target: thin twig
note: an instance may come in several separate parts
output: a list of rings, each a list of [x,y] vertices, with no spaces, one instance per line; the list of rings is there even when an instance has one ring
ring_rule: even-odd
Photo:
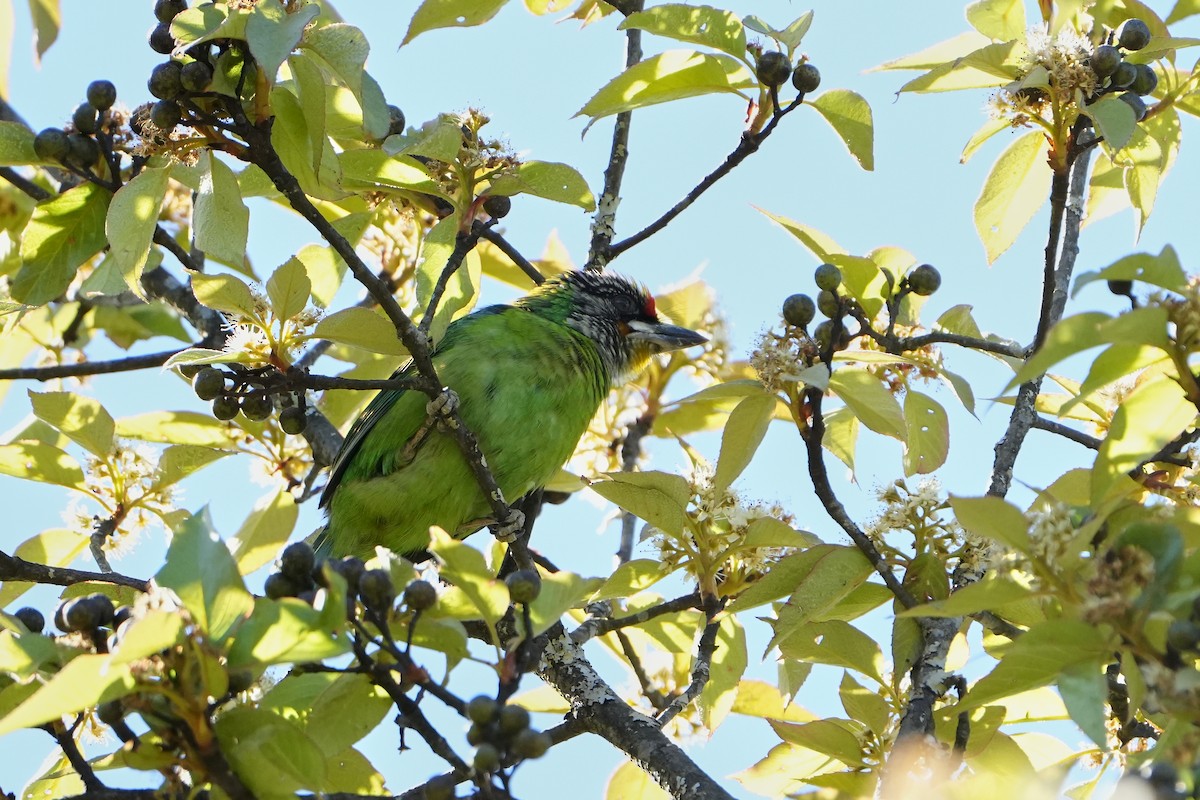
[[[627,627],[641,624],[662,615],[684,611],[701,607],[703,601],[699,591],[694,593],[661,603],[633,614],[619,618],[591,617],[571,632],[571,640],[580,645],[593,638]]]
[[[633,671],[641,689],[642,693],[655,709],[661,711],[665,709],[668,704],[668,699],[662,692],[655,688],[653,683],[646,672],[640,658],[628,636],[623,631],[617,630],[614,634],[628,663]]]
[[[86,376],[117,373],[159,367],[184,348],[105,361],[89,361],[40,367],[0,369],[0,380],[32,380],[43,381],[66,377]]]
[[[683,692],[674,697],[667,706],[654,720],[663,728],[701,694],[710,677],[712,661],[716,648],[716,636],[719,630],[720,622],[710,618],[702,633],[697,651],[697,657],[693,666],[691,680]]]
[[[143,592],[147,591],[149,587],[148,581],[112,572],[96,572],[58,567],[27,561],[0,551],[0,581],[22,581],[62,586],[69,586],[80,583],[97,582],[130,587]]]
[[[470,233],[460,234],[456,237],[455,246],[435,283],[418,329],[424,336],[428,337],[443,295],[448,285],[449,281],[461,266],[467,254],[473,249],[479,238],[479,230],[487,227],[482,223],[474,222]]]
[[[1031,423],[1031,427],[1056,434],[1092,450],[1098,450],[1102,443],[1100,439],[1093,437],[1059,422],[1047,419],[1039,415],[1035,415]]]
[[[479,237],[493,244],[505,255],[536,285],[541,285],[545,280],[545,276],[530,262],[509,242],[498,232],[494,228],[482,227],[478,231]]]
[[[639,417],[627,430],[621,448],[622,472],[634,472],[642,455],[641,444],[642,440],[649,432],[653,423],[653,415],[649,412]],[[617,557],[618,563],[623,564],[631,560],[634,545],[637,516],[627,511],[621,511],[621,537]]]

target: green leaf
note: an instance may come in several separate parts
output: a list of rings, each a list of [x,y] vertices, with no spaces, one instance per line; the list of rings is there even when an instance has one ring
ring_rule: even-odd
[[[391,709],[391,700],[384,691],[373,685],[365,675],[319,673],[315,674],[291,674],[274,686],[262,699],[259,707],[273,712],[284,718],[297,721],[307,736],[328,756],[334,756],[356,743],[379,724]]]
[[[1020,552],[1029,553],[1031,546],[1028,531],[1029,523],[1024,514],[1017,508],[1001,498],[991,496],[975,498],[960,497],[951,495],[950,502],[957,520],[965,529],[975,535],[991,539]]]
[[[315,5],[305,5],[287,9],[279,3],[256,3],[245,24],[245,37],[252,55],[269,83],[274,83],[281,65],[298,45],[306,26],[319,15],[320,9]]]
[[[329,315],[320,320],[313,332],[313,337],[361,348],[368,351],[387,355],[404,356],[408,354],[397,336],[395,327],[382,313],[371,309],[355,306],[351,306]]]
[[[1097,456],[1092,474],[1091,493],[1093,504],[1101,502],[1117,479],[1157,453],[1185,429],[1195,423],[1197,410],[1195,404],[1189,400],[1181,386],[1173,379],[1162,375],[1135,387],[1118,406]]]
[[[123,418],[116,421],[116,434],[122,437],[168,444],[189,444],[217,448],[228,448],[234,445],[240,437],[232,432],[229,424],[215,419],[211,415],[186,411],[157,411]]]
[[[713,488],[716,493],[721,494],[735,481],[752,459],[767,431],[768,425],[773,418],[778,401],[774,395],[765,394],[751,395],[742,400],[730,414],[722,435],[720,453],[716,467]]]
[[[659,561],[652,559],[633,559],[618,566],[609,577],[589,598],[590,602],[621,597],[629,597],[652,586],[664,577],[663,569]]]
[[[786,217],[774,214],[763,209],[754,207],[761,213],[797,238],[820,261],[824,262],[829,261],[830,256],[836,254],[843,254],[847,253],[841,246],[821,231]]]
[[[418,306],[422,309],[426,308],[458,242],[459,216],[455,213],[440,220],[424,237],[418,261],[416,280],[416,297]],[[434,313],[433,323],[430,327],[430,339],[435,342],[439,340],[452,320],[469,309],[476,300],[481,266],[476,255],[474,259],[469,251],[446,283],[444,292]]]
[[[94,455],[103,458],[109,455],[113,447],[115,424],[112,418],[99,402],[94,399],[68,392],[54,392],[40,393],[28,391],[34,415],[60,431],[73,441]]]
[[[863,632],[843,621],[813,622],[798,630],[778,644],[781,652],[786,658],[853,669],[882,683],[881,673],[883,658],[878,644]]]
[[[248,284],[235,276],[226,274],[191,273],[191,284],[197,299],[200,303],[212,309],[229,313],[239,317],[254,320],[260,320],[260,315],[255,298]]]
[[[84,478],[82,469],[76,460],[57,447],[37,442],[19,442],[8,445],[0,445],[0,474],[36,481],[55,484],[80,490],[84,490]]]
[[[292,173],[306,194],[323,200],[339,200],[347,194],[340,188],[341,176],[339,157],[323,134],[324,118],[312,122],[318,129],[317,135],[312,134],[305,110],[298,97],[282,85],[278,85],[270,92],[270,104],[276,115],[276,122],[271,126],[272,143],[285,167]],[[321,153],[315,152],[314,141],[319,145]]]
[[[1200,13],[1200,0],[1177,0],[1171,11],[1165,21],[1168,25]]]
[[[286,598],[276,601],[265,598],[254,598],[252,615],[237,629],[228,657],[230,668],[269,666],[273,664],[314,661],[336,657],[351,650],[345,636],[336,633],[321,611],[296,598]],[[332,597],[326,589],[317,593],[322,606],[343,602],[341,598]],[[344,605],[339,612],[344,616]]]
[[[691,491],[686,480],[680,476],[659,471],[609,473],[604,479],[591,482],[589,487],[601,496],[670,535],[678,536],[683,532],[685,525],[685,510],[691,498]]]
[[[280,798],[293,795],[300,790],[321,791],[326,778],[324,754],[314,741],[296,724],[268,710],[242,706],[225,712],[216,721],[214,729],[221,748],[234,771],[255,797]]]
[[[849,672],[845,672],[839,687],[839,697],[843,707],[851,719],[862,723],[871,731],[877,735],[882,735],[886,733],[892,714],[889,702],[878,693],[863,686],[853,679]]]
[[[952,593],[948,598],[928,603],[901,611],[898,615],[904,617],[935,617],[950,618],[964,616],[985,610],[995,610],[1009,603],[1022,601],[1035,597],[1035,592],[1028,587],[1000,575],[989,574],[982,580],[966,585]]]
[[[105,231],[110,246],[109,255],[119,270],[129,288],[139,296],[144,296],[140,278],[148,257],[152,239],[169,183],[172,166],[145,168],[113,195],[105,221]]]
[[[505,195],[528,194],[558,202],[577,206],[588,212],[595,210],[595,199],[582,175],[575,169],[567,164],[551,162],[529,161],[521,164],[514,171],[506,172],[494,180],[488,190],[489,194]]]
[[[660,103],[717,92],[740,93],[757,85],[755,79],[741,62],[729,56],[705,54],[690,50],[674,50],[650,57],[629,68],[598,91],[574,116],[589,116],[594,120],[610,115]]]
[[[1045,135],[1038,130],[1021,137],[1006,149],[993,166],[975,206],[974,218],[977,231],[985,248],[988,264],[992,263],[1011,246],[1048,197],[1052,174],[1045,161]]]
[[[830,756],[850,767],[864,766],[862,744],[850,720],[824,719],[802,724],[796,724],[773,720],[769,722],[775,731],[784,741]]]
[[[1105,143],[1115,150],[1120,150],[1129,143],[1137,124],[1137,118],[1131,106],[1116,96],[1110,94],[1091,104],[1083,107],[1083,112],[1093,120],[1099,133],[1104,137]]]
[[[529,605],[532,624],[532,635],[538,635],[557,623],[567,611],[579,605],[590,594],[595,584],[574,573],[561,571],[542,575],[542,588],[537,598]]]
[[[300,42],[300,47],[319,56],[362,104],[363,77],[365,73],[365,65],[370,48],[366,37],[361,30],[354,26],[342,23],[334,23],[307,30]]]
[[[339,157],[344,186],[357,189],[370,188],[405,190],[436,196],[445,197],[444,193],[430,177],[424,165],[407,155],[400,154],[392,155],[380,149],[363,148],[344,151]],[[462,134],[458,134],[460,143]]]
[[[282,488],[259,500],[230,543],[234,547],[233,552],[240,574],[247,575],[273,559],[290,537],[298,517],[299,509],[295,500],[289,492]]]
[[[495,579],[481,552],[457,540],[435,527],[431,530],[432,540],[428,550],[443,564],[441,576],[462,591],[491,629],[508,609],[510,601],[507,588],[502,582]]]
[[[22,237],[20,251],[22,266],[13,280],[11,291],[13,299],[31,305],[42,305],[62,295],[75,277],[78,267],[103,249],[108,243],[105,233],[105,220],[112,194],[94,184],[86,183],[38,203]]]
[[[716,637],[716,646],[711,663],[709,680],[698,700],[698,705],[704,725],[710,731],[715,731],[731,711],[736,699],[740,683],[748,663],[748,658],[745,632],[735,615],[722,615]]]
[[[778,609],[777,618],[773,625],[774,633],[769,647],[774,646],[833,607],[861,585],[872,572],[872,567],[866,558],[857,548],[837,547],[828,551],[807,575],[802,576],[788,600]]]
[[[1167,314],[1164,308],[1157,306],[1147,306],[1126,312],[1115,318],[1099,312],[1087,312],[1063,319],[1052,328],[1041,349],[1029,358],[1006,388],[1006,390],[1045,373],[1049,368],[1071,356],[1105,343],[1122,344],[1142,344],[1166,350],[1169,346],[1167,335]]]
[[[967,7],[966,12],[967,21],[981,34],[993,40],[1004,42],[1025,37],[1026,30],[1024,6],[1022,0],[978,0]]]
[[[401,45],[406,44],[420,34],[430,30],[451,27],[464,27],[481,25],[491,19],[505,4],[508,0],[423,0],[412,18]]]
[[[1019,40],[990,44],[948,62],[932,67],[927,73],[912,80],[901,87],[900,91],[921,93],[999,87],[1021,78],[1027,67],[1024,62],[1028,52],[1023,37]],[[892,66],[888,68],[913,68]]]
[[[693,6],[681,4],[667,3],[631,14],[618,26],[619,30],[635,28],[677,40],[709,47],[727,53],[735,58],[742,59],[746,58],[746,35],[741,21],[732,12],[707,6]]]
[[[219,459],[232,454],[233,450],[219,450],[204,446],[192,445],[173,445],[164,450],[159,459],[152,486],[157,489],[172,485],[205,467]]]
[[[1146,253],[1138,253],[1126,256],[1098,271],[1079,274],[1072,291],[1073,298],[1083,287],[1098,280],[1137,280],[1175,292],[1182,292],[1187,284],[1187,276],[1182,268],[1177,253],[1168,243],[1157,256]]]
[[[267,281],[266,290],[274,313],[277,319],[290,319],[300,313],[306,305],[311,291],[311,284],[304,264],[297,258],[293,256],[277,269]]]
[[[226,545],[216,536],[206,507],[190,517],[174,532],[164,565],[154,577],[159,584],[174,591],[189,611],[199,627],[214,641],[222,641],[254,608],[254,599],[245,588],[235,562]]]
[[[34,133],[26,126],[16,122],[0,121],[0,166],[21,166],[42,163],[42,159],[37,156],[33,149]]]
[[[786,555],[772,566],[771,570],[741,593],[727,608],[730,613],[744,611],[788,595],[804,591],[809,597],[819,590],[821,583],[827,579],[832,586],[844,587],[846,591],[824,603],[820,608],[826,608],[834,604],[862,581],[854,577],[860,574],[864,580],[871,566],[856,548],[822,543],[801,552]],[[792,598],[799,603],[804,602],[804,596]],[[814,608],[814,614],[822,609]]]
[[[1003,648],[1003,656],[993,670],[971,687],[965,699],[949,710],[958,713],[993,703],[998,700],[1049,684],[1067,667],[1092,662],[1099,664],[1105,659],[1111,659],[1114,646],[1111,635],[1105,633],[1103,628],[1080,621],[1063,619],[1047,621],[1035,626]]]
[[[960,156],[960,163],[965,165],[984,143],[1000,132],[1012,129],[1012,124],[1010,119],[1003,117],[999,117],[994,119],[990,119],[981,126],[966,144]]]
[[[127,695],[135,690],[136,683],[129,665],[115,664],[111,655],[87,654],[74,658],[31,696],[0,720],[0,737],[21,728],[33,727],[58,719],[62,716]]]
[[[47,636],[22,632],[18,634],[15,630],[3,627],[10,624],[15,629],[19,624],[15,618],[0,612],[0,674],[4,674],[6,685],[9,678],[21,681],[26,681],[33,677],[44,663],[56,658],[59,654],[53,638]]]
[[[851,408],[857,418],[871,430],[905,441],[906,429],[903,411],[895,397],[875,376],[862,369],[844,367],[835,371],[830,380],[830,390]]]
[[[34,29],[37,59],[39,65],[41,59],[58,37],[61,25],[61,15],[59,0],[29,0],[29,7]]]
[[[741,715],[767,719],[780,719],[792,722],[801,722],[810,721],[814,718],[812,714],[786,700],[784,692],[772,684],[757,680],[745,679],[740,682],[736,699],[731,711]]]
[[[123,628],[119,643],[113,655],[113,664],[128,664],[150,656],[175,645],[184,636],[184,622],[182,617],[174,611],[150,610],[135,618]]]
[[[1092,662],[1072,666],[1065,669],[1058,676],[1057,687],[1072,720],[1102,749],[1107,747],[1106,708],[1109,698],[1109,690],[1103,668],[1098,663]]]
[[[907,432],[905,443],[904,464],[905,476],[932,473],[943,465],[948,455],[950,429],[947,415],[941,404],[929,396],[910,388],[905,395],[904,416]]]
[[[236,174],[223,162],[206,150],[200,156],[201,179],[196,197],[192,225],[196,246],[210,256],[234,267],[244,264],[249,220],[249,211],[242,198]]]
[[[848,149],[850,153],[864,170],[872,171],[874,167],[873,146],[873,121],[871,109],[866,100],[857,93],[843,89],[835,89],[824,93],[807,104],[819,112],[834,129]]]
[[[920,52],[899,58],[870,69],[866,72],[896,70],[931,70],[970,54],[989,44],[989,40],[975,31],[966,31],[956,36],[933,45]]]

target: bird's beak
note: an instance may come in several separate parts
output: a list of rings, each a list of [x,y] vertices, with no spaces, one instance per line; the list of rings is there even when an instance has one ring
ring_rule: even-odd
[[[662,352],[690,347],[706,343],[708,339],[703,335],[686,328],[662,323],[649,323],[638,320],[631,320],[627,324],[631,331],[627,335],[628,339],[647,343],[657,352]]]

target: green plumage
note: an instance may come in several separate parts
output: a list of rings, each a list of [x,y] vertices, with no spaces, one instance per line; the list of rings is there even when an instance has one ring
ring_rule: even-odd
[[[459,395],[462,420],[476,435],[488,465],[507,501],[512,502],[551,479],[570,456],[613,382],[642,365],[651,352],[703,341],[696,333],[658,323],[650,295],[622,278],[576,274],[553,280],[513,306],[492,306],[453,322],[431,356],[441,381]],[[453,437],[428,426],[427,396],[417,391],[387,391],[376,396],[353,425],[334,464],[322,502],[331,515],[317,547],[323,554],[370,556],[378,543],[400,554],[420,553],[428,544],[430,526],[435,525],[463,537],[486,523],[491,511]],[[650,333],[633,333],[632,324],[640,331],[664,330],[684,338],[677,344],[657,342]],[[424,430],[415,447],[409,441]]]

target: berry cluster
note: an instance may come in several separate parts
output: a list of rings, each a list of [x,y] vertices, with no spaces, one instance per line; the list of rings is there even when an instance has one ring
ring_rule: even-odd
[[[1121,91],[1119,98],[1133,109],[1137,120],[1141,121],[1146,115],[1147,107],[1143,97],[1153,94],[1159,83],[1156,74],[1148,64],[1135,64],[1124,60],[1122,50],[1127,53],[1142,50],[1149,42],[1151,34],[1146,23],[1138,19],[1128,19],[1114,35],[1109,37],[1109,42],[1096,47],[1088,59],[1088,65],[1099,80],[1101,93]]]
[[[490,696],[480,695],[468,702],[465,709],[467,717],[472,723],[467,733],[467,742],[476,748],[473,761],[474,768],[481,773],[490,773],[500,768],[507,756],[511,759],[538,759],[547,752],[553,743],[548,734],[530,728],[530,714],[525,708],[516,705],[502,704]]]
[[[66,167],[87,173],[93,170],[100,158],[104,149],[111,153],[111,140],[109,134],[113,118],[111,110],[116,100],[117,94],[114,84],[107,80],[97,80],[90,83],[86,91],[86,101],[75,109],[69,129],[47,128],[36,134],[33,145],[36,155],[46,161],[57,162]]]
[[[85,637],[97,651],[106,652],[114,647],[127,629],[126,623],[131,619],[132,609],[127,606],[116,607],[111,599],[103,594],[96,593],[65,600],[56,608],[53,618],[54,626],[65,634],[79,634]],[[32,635],[45,632],[46,621],[42,613],[33,607],[25,607],[17,610],[14,614]]]
[[[805,61],[794,67],[786,54],[778,51],[767,51],[759,56],[756,68],[756,77],[766,87],[777,88],[787,81],[790,76],[793,87],[803,95],[816,90],[820,83],[820,71],[813,65]]]
[[[226,372],[216,367],[208,366],[199,367],[187,366],[181,368],[181,372],[192,379],[193,390],[200,399],[212,402],[212,414],[219,420],[231,420],[240,413],[248,420],[261,421],[270,417],[276,410],[276,401],[260,380],[260,371],[250,370],[234,365],[235,372]],[[307,416],[303,392],[293,396],[289,394],[279,396],[286,405],[279,410],[279,424],[286,434],[301,434],[307,426]]]

